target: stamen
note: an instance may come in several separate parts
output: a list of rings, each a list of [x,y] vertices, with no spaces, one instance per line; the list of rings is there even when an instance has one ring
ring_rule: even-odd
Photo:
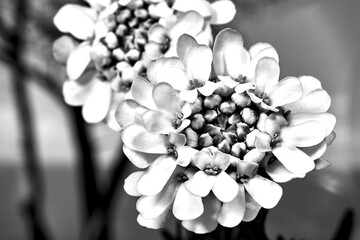
[[[189,81],[191,82],[189,83],[190,85],[189,90],[193,90],[194,89],[199,88],[205,85],[205,83],[198,81],[200,80],[194,79]]]
[[[209,165],[207,165],[204,170],[203,170],[206,174],[215,176],[219,174],[222,170],[216,166],[213,167]]]
[[[244,182],[248,182],[249,178],[249,177],[244,174],[237,174],[236,177],[236,182],[240,183],[241,184],[246,183]]]
[[[183,183],[189,180],[187,176],[183,173],[179,173],[175,178],[177,182]]]
[[[177,154],[176,147],[174,146],[172,146],[167,149],[168,153],[168,155],[173,155],[176,159],[178,156],[178,152]]]

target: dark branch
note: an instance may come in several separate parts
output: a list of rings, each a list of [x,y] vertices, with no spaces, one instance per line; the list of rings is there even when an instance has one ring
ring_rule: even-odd
[[[33,128],[34,126],[29,104],[29,101],[24,80],[27,76],[21,56],[23,48],[22,29],[24,29],[26,22],[26,18],[28,7],[26,0],[18,0],[16,7],[16,29],[12,30],[15,34],[11,36],[13,47],[10,56],[14,63],[11,67],[13,79],[12,83],[14,92],[15,102],[18,112],[19,127],[23,137],[22,142],[22,146],[24,161],[24,168],[27,186],[28,186],[28,194],[21,199],[21,209],[27,222],[27,227],[32,234],[30,238],[38,240],[44,240],[49,239],[42,215],[43,197],[44,192],[43,180],[38,163],[38,155],[36,149],[36,141]]]

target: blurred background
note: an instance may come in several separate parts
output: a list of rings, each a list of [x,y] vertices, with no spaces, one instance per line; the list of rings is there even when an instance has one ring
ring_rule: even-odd
[[[93,149],[95,175],[102,177],[104,182],[112,180],[107,177],[117,163],[117,152],[120,147],[119,134],[111,131],[104,125],[89,125],[79,122],[79,109],[69,108],[62,102],[61,85],[65,77],[64,68],[54,61],[51,54],[51,42],[61,35],[53,26],[52,18],[59,8],[70,1],[60,0],[31,0],[25,8],[26,16],[16,15],[18,9],[12,0],[1,0],[0,5],[0,123],[0,239],[10,239],[19,240],[28,239],[29,230],[25,223],[26,216],[34,216],[29,206],[24,203],[23,198],[33,199],[35,208],[40,206],[43,214],[38,218],[44,223],[52,239],[70,240],[79,238],[83,215],[82,184],[79,175],[86,164],[86,157],[78,149],[86,150],[88,146],[80,145],[79,133],[84,133]],[[310,240],[333,239],[347,210],[352,210],[347,227],[352,228],[350,240],[360,239],[360,159],[360,123],[360,81],[359,77],[360,61],[360,0],[233,0],[237,5],[237,15],[229,26],[240,31],[244,37],[246,48],[257,42],[268,42],[276,48],[280,57],[281,76],[311,75],[317,77],[332,97],[332,105],[329,111],[337,117],[336,139],[324,156],[333,164],[330,168],[314,173],[310,173],[306,177],[283,184],[284,194],[278,205],[270,211],[266,225],[266,231],[270,239],[276,239],[280,233],[285,239],[306,239]],[[160,239],[160,233],[140,227],[136,221],[135,198],[125,195],[122,188],[123,177],[135,170],[128,164],[117,186],[117,192],[111,212],[115,219],[111,234],[116,239]],[[35,184],[28,181],[28,175],[24,174],[24,165],[39,173],[41,191],[39,196],[32,196]],[[30,134],[24,124],[34,128],[31,134],[37,153],[23,152],[24,132]],[[19,111],[18,93],[25,89],[27,96],[26,103],[30,108],[29,112]],[[17,43],[16,33],[23,38],[17,49],[13,49],[8,43]],[[5,31],[9,28],[16,29],[14,36]],[[34,164],[24,161],[34,155]],[[213,29],[215,34],[225,26],[218,26]],[[21,58],[22,66],[16,66],[17,58]],[[21,75],[16,81],[15,75]]]

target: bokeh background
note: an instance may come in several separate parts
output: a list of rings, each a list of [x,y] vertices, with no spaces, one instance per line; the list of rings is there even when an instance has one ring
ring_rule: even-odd
[[[234,0],[238,9],[235,19],[230,23],[230,27],[238,30],[243,34],[247,48],[257,42],[270,42],[277,50],[280,57],[281,76],[311,75],[317,77],[332,97],[330,112],[336,115],[337,119],[336,131],[337,137],[324,156],[332,163],[331,167],[319,172],[308,174],[305,179],[298,179],[282,185],[284,189],[284,195],[280,202],[268,215],[266,230],[270,239],[276,239],[279,233],[286,238],[305,239],[312,240],[331,239],[337,230],[346,210],[352,209],[354,216],[351,240],[360,239],[360,157],[360,81],[359,77],[360,67],[360,0]],[[51,54],[51,42],[61,34],[52,26],[52,17],[61,6],[70,1],[60,0],[35,0],[30,2],[29,14],[24,31],[26,38],[22,56],[30,67],[29,77],[25,79],[34,124],[37,148],[39,152],[39,163],[44,179],[44,216],[46,224],[54,239],[70,240],[79,239],[81,226],[80,215],[82,204],[78,177],[77,144],[73,137],[76,133],[69,110],[43,80],[50,77],[60,87],[64,77],[64,69],[53,60]],[[12,65],[4,56],[6,48],[3,32],[0,32],[0,113],[0,239],[9,239],[22,240],[28,239],[27,234],[19,207],[21,196],[26,190],[23,173],[22,137],[19,122],[22,113],[17,114],[11,72]],[[114,212],[116,220],[112,235],[119,239],[160,239],[159,232],[142,228],[136,222],[135,198],[126,195],[119,184]],[[89,125],[91,143],[94,147],[98,174],[105,176],[116,160],[114,156],[120,146],[119,134],[113,132],[103,125]],[[1,0],[0,5],[2,20],[9,26],[15,25],[12,0]],[[213,29],[215,34],[225,26],[219,26]],[[132,166],[127,166],[127,172],[133,171]]]

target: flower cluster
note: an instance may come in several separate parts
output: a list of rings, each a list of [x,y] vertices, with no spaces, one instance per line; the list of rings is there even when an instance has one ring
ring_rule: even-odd
[[[320,81],[310,76],[286,77],[280,80],[279,58],[275,49],[268,43],[257,43],[248,50],[244,48],[242,35],[231,29],[224,29],[215,38],[213,49],[200,43],[192,36],[185,34],[180,37],[177,43],[177,57],[161,58],[151,63],[147,69],[147,78],[136,77],[131,88],[132,99],[125,100],[118,106],[115,117],[121,127],[124,152],[132,163],[142,170],[133,173],[126,179],[124,189],[130,195],[140,197],[136,205],[139,214],[138,221],[141,225],[155,229],[163,226],[170,213],[180,220],[185,228],[199,234],[213,231],[220,224],[226,227],[233,227],[244,221],[252,221],[262,207],[268,209],[276,206],[282,195],[282,189],[278,183],[305,176],[308,172],[326,167],[327,162],[321,158],[333,136],[333,130],[336,120],[332,114],[327,113],[331,100],[329,95],[322,87]]]
[[[122,100],[126,99],[134,78],[138,75],[144,74],[148,65],[151,61],[164,56],[168,57],[176,55],[176,43],[179,36],[186,33],[194,37],[200,42],[207,45],[212,43],[210,24],[222,24],[232,20],[235,14],[235,8],[231,1],[227,0],[217,1],[211,4],[204,0],[194,0],[190,1],[178,0],[174,1],[166,0],[86,0],[89,6],[82,6],[74,4],[67,4],[60,9],[54,18],[54,24],[62,32],[66,34],[55,41],[53,48],[54,55],[57,61],[66,64],[67,79],[63,86],[63,94],[66,102],[73,106],[83,106],[83,118],[90,123],[96,123],[105,119],[112,128],[119,129],[113,116],[117,106]]]

